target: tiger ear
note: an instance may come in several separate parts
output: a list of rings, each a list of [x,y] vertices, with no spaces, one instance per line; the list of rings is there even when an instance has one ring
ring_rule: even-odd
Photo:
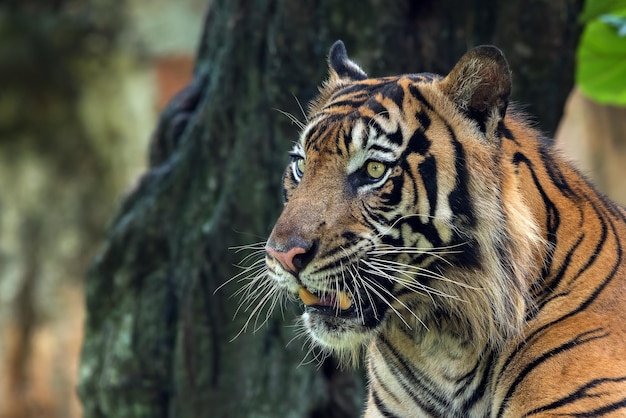
[[[367,78],[367,74],[354,62],[348,58],[347,52],[345,46],[342,41],[339,40],[334,43],[330,49],[328,59],[329,73],[329,77],[322,85],[319,89],[319,95],[309,103],[307,115],[309,117],[318,112],[337,89],[349,82],[362,80]]]
[[[443,92],[468,116],[477,121],[482,131],[486,132],[487,126],[494,126],[489,122],[498,122],[505,116],[511,89],[511,73],[507,62],[502,52],[494,46],[479,46],[470,51],[463,56],[441,83]]]
[[[367,74],[354,62],[348,58],[347,52],[344,44],[340,39],[331,46],[328,59],[329,63],[330,83],[331,83],[343,80],[348,81],[359,81],[367,78]]]

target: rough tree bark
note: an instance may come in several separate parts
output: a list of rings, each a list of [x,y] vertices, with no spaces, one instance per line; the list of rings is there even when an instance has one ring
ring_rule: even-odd
[[[351,54],[373,76],[401,72],[432,71],[445,72],[470,45],[497,42],[507,53],[514,68],[522,68],[516,91],[539,109],[546,100],[549,111],[540,110],[548,130],[555,128],[571,79],[579,2],[523,1],[483,3],[447,0],[357,3],[328,0],[312,2],[215,0],[211,4],[199,52],[194,83],[173,102],[163,114],[152,144],[150,169],[125,199],[113,219],[103,246],[87,276],[88,318],[80,374],[85,417],[358,417],[363,395],[363,382],[355,372],[337,370],[331,359],[318,369],[313,365],[296,367],[305,355],[299,342],[286,346],[294,334],[291,312],[275,315],[255,334],[248,332],[231,341],[248,317],[245,313],[233,318],[238,301],[229,297],[236,291],[236,283],[214,291],[236,273],[240,256],[227,248],[264,240],[280,210],[280,176],[297,129],[273,108],[278,108],[296,115],[300,112],[292,94],[306,102],[325,75],[325,56],[332,41],[343,37]],[[518,17],[546,29],[539,38],[533,29],[513,29]],[[558,64],[569,71],[554,81],[550,70]]]

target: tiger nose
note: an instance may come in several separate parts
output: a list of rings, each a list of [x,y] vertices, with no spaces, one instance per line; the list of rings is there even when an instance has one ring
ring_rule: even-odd
[[[314,257],[316,246],[314,243],[309,243],[299,240],[289,240],[285,248],[278,247],[271,239],[266,248],[267,254],[279,261],[284,269],[294,274],[298,273],[306,267]]]

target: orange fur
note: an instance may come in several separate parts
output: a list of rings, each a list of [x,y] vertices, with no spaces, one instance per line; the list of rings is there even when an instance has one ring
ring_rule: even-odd
[[[626,287],[626,212],[594,190],[592,186],[517,114],[507,108],[511,74],[502,54],[494,47],[479,47],[464,56],[446,78],[422,74],[370,79],[347,56],[342,45],[334,45],[330,55],[331,77],[310,109],[307,126],[293,152],[305,165],[289,164],[285,176],[286,205],[268,241],[267,265],[271,279],[286,293],[316,294],[302,319],[309,334],[321,347],[355,363],[361,351],[366,350],[370,384],[365,416],[525,416],[626,414],[626,309],[623,298]],[[385,166],[385,175],[371,179],[364,168],[373,160]],[[350,294],[350,310],[338,305],[335,295]],[[298,253],[298,259],[282,261],[287,255]]]

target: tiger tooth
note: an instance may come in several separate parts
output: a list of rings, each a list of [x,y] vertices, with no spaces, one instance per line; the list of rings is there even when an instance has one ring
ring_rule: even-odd
[[[299,296],[305,305],[309,306],[317,304],[320,302],[320,298],[316,296],[303,287],[300,287],[298,291]]]
[[[346,310],[349,309],[352,304],[350,296],[346,293],[341,291],[339,291],[337,295],[337,298],[339,306],[342,310]]]

